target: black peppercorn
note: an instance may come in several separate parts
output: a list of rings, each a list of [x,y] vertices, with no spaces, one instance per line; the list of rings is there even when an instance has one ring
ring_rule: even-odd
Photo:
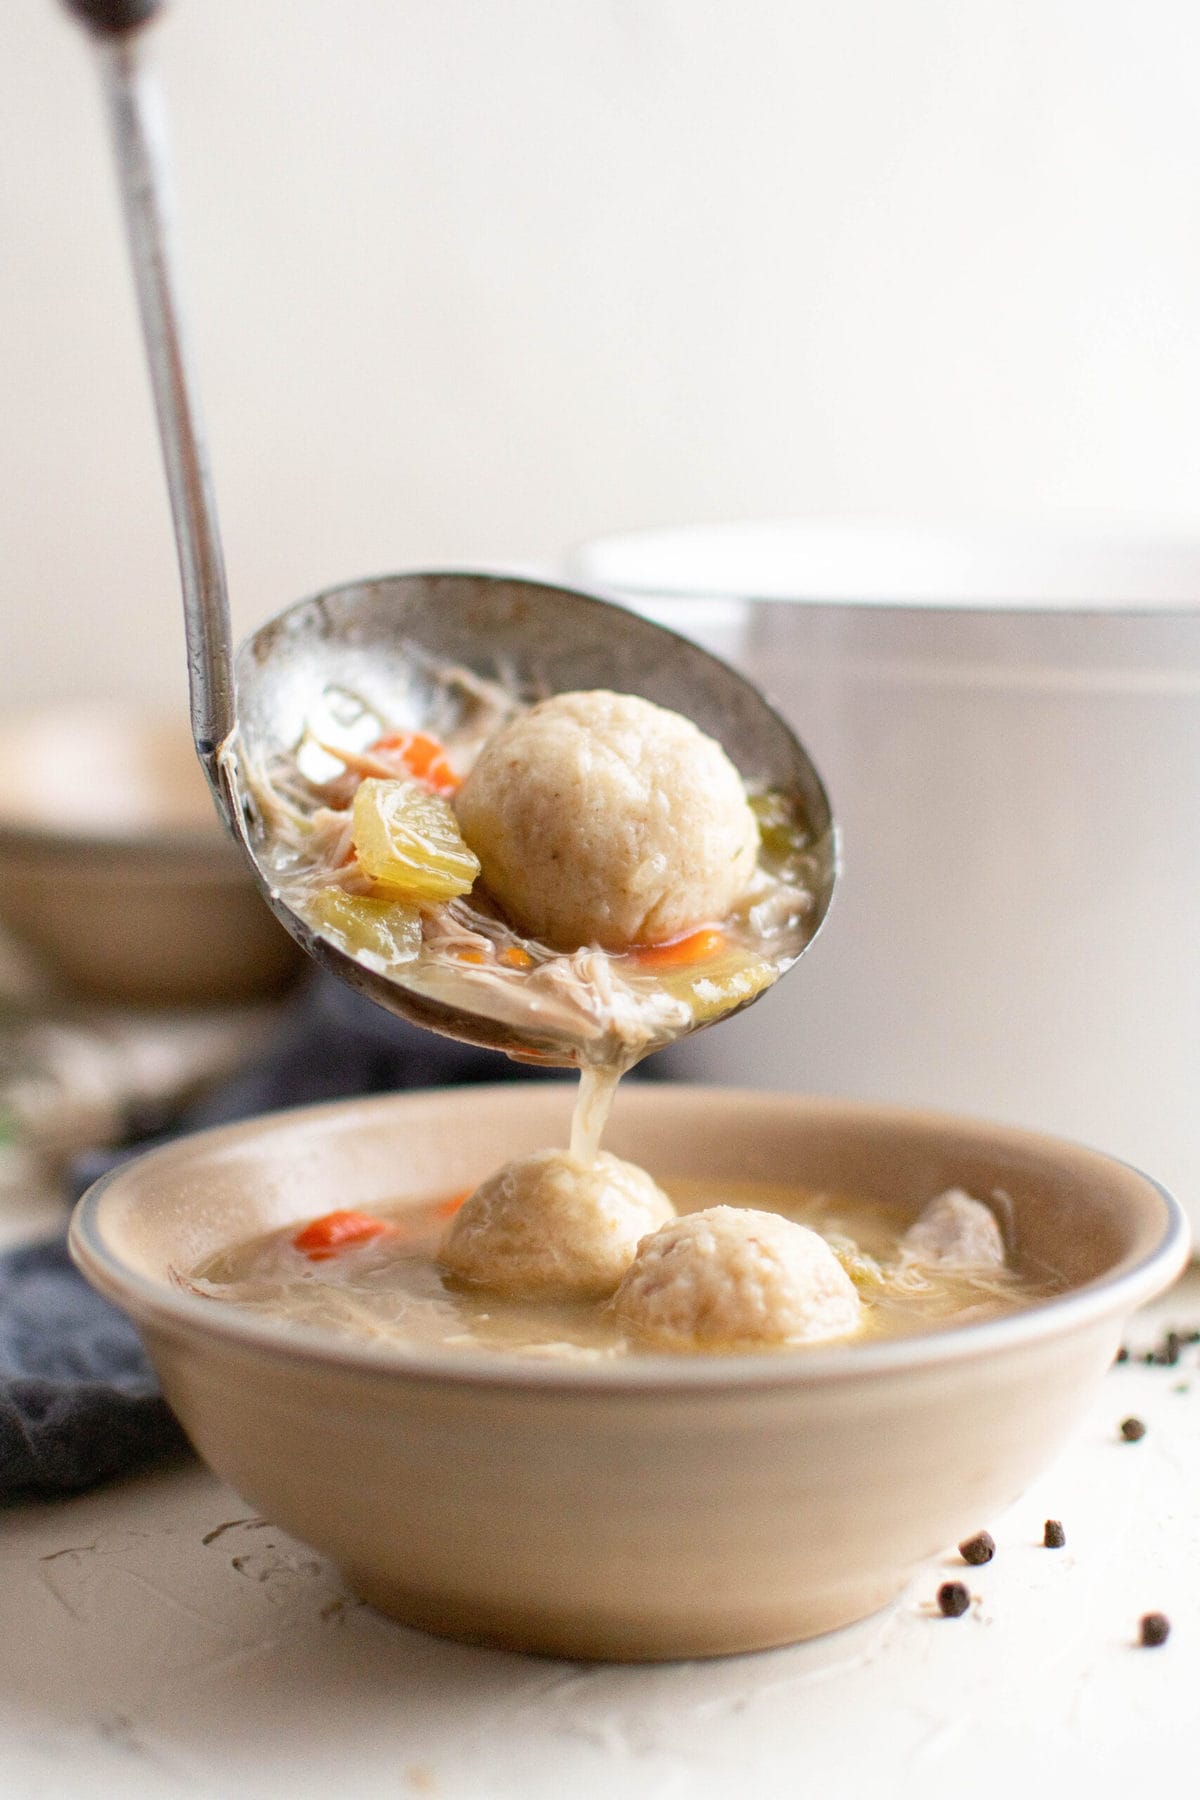
[[[967,1564],[978,1566],[985,1564],[991,1560],[995,1553],[995,1543],[989,1532],[983,1531],[958,1544],[959,1553]]]
[[[1129,1417],[1122,1421],[1120,1427],[1121,1437],[1128,1442],[1137,1442],[1146,1435],[1146,1427],[1141,1419],[1134,1417]]]
[[[1166,1616],[1159,1612],[1152,1612],[1143,1616],[1140,1621],[1140,1642],[1145,1647],[1159,1647],[1167,1641],[1170,1631],[1170,1623]]]
[[[1066,1543],[1066,1534],[1061,1521],[1053,1519],[1046,1519],[1044,1526],[1044,1532],[1043,1543],[1045,1547],[1055,1549],[1064,1547]]]
[[[937,1602],[942,1615],[949,1618],[961,1617],[968,1609],[970,1604],[970,1593],[962,1582],[952,1581],[942,1584],[938,1591]]]

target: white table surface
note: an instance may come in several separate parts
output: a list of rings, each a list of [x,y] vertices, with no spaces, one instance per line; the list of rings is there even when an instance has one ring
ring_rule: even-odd
[[[1200,1350],[1190,1347],[1176,1370],[1132,1363],[1112,1369],[1072,1444],[1008,1514],[988,1524],[998,1545],[992,1564],[967,1570],[953,1549],[924,1566],[900,1600],[869,1621],[788,1650],[701,1663],[630,1667],[564,1663],[453,1645],[398,1626],[352,1598],[332,1565],[269,1524],[198,1464],[178,1464],[70,1501],[0,1511],[0,1793],[8,1800],[169,1797],[435,1796],[445,1800],[761,1800],[804,1795],[1096,1795],[1195,1791],[1184,1777],[1200,1745]],[[1134,1322],[1130,1342],[1148,1345],[1166,1325],[1200,1325],[1200,1272]],[[940,1619],[931,1602],[940,1582],[959,1575],[977,1599],[958,1621]],[[1174,1628],[1162,1649],[1136,1647],[1137,1621],[1146,1610],[1165,1610]],[[1064,1521],[1068,1547],[1054,1552],[1040,1546],[1045,1517]],[[1117,1426],[1133,1412],[1149,1427],[1141,1443],[1124,1443]]]

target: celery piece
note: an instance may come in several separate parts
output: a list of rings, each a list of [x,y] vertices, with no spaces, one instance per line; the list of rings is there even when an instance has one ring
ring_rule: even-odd
[[[445,799],[410,781],[367,778],[360,783],[353,804],[353,839],[360,867],[374,880],[384,884],[390,896],[426,903],[448,900],[471,890],[481,866],[462,838],[453,810]]]
[[[404,901],[349,894],[340,887],[332,886],[319,891],[306,909],[309,920],[317,930],[350,955],[369,952],[387,964],[412,962],[419,953],[422,939],[420,915],[417,907]]]
[[[656,973],[653,978],[661,988],[688,1005],[697,1024],[708,1023],[760,993],[775,980],[777,972],[774,964],[749,951],[731,948],[719,952],[713,957],[692,967],[666,969]]]
[[[775,874],[784,875],[808,846],[809,834],[792,801],[776,789],[748,796],[748,803],[758,823],[761,847],[765,864]]]

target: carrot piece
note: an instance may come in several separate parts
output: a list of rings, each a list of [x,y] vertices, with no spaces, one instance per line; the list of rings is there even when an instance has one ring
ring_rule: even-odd
[[[350,1210],[336,1210],[306,1224],[292,1239],[293,1246],[314,1261],[327,1260],[343,1249],[367,1242],[389,1231],[390,1227],[383,1221],[366,1214]]]
[[[702,928],[683,937],[660,944],[641,946],[628,954],[640,969],[648,971],[686,967],[712,959],[726,947],[726,940],[722,931],[712,928]]]
[[[443,796],[452,795],[461,785],[461,779],[451,767],[442,744],[430,735],[416,731],[400,731],[386,734],[369,747],[368,755],[373,754],[398,763],[413,777]]]
[[[473,1190],[467,1189],[460,1192],[435,1205],[432,1210],[435,1217],[442,1219],[447,1219],[455,1215]]]
[[[484,952],[476,949],[468,948],[455,953],[455,959],[461,963],[476,965],[486,964],[487,958]]]
[[[527,969],[533,965],[533,959],[528,952],[518,945],[509,945],[500,954],[499,960],[508,966],[515,969]]]

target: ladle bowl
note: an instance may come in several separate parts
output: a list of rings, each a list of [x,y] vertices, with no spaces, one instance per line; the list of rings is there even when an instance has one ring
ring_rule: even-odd
[[[480,574],[413,574],[339,586],[292,607],[252,634],[237,656],[238,725],[218,764],[227,811],[269,904],[298,941],[322,964],[392,1012],[455,1038],[517,1054],[533,1050],[539,1061],[567,1061],[559,1040],[540,1033],[532,1016],[527,1029],[448,1005],[405,985],[403,968],[379,975],[312,930],[281,896],[269,846],[247,778],[248,771],[294,751],[312,722],[339,694],[394,725],[443,733],[454,724],[455,692],[438,673],[457,666],[501,686],[522,701],[572,689],[613,688],[683,712],[723,744],[746,780],[794,795],[809,825],[819,878],[794,950],[806,948],[828,909],[835,875],[835,840],[829,804],[816,771],[786,724],[745,680],[699,647],[604,601],[532,581]]]
[[[143,41],[162,0],[65,0],[97,42],[180,559],[189,665],[193,738],[219,808],[246,853],[270,907],[298,942],[332,972],[392,1011],[455,1038],[553,1062],[574,1061],[571,1051],[545,1037],[532,1013],[527,1027],[475,1014],[416,993],[397,974],[379,975],[317,934],[286,902],[270,864],[266,831],[247,778],[247,769],[294,750],[324,696],[337,688],[362,697],[394,723],[422,727],[446,712],[450,690],[436,670],[455,663],[502,684],[519,699],[598,687],[642,696],[686,715],[723,745],[744,776],[793,799],[805,817],[817,872],[809,912],[786,952],[795,959],[813,938],[827,910],[836,874],[837,848],[828,799],[812,763],[785,722],[741,675],[688,642],[616,605],[541,583],[479,574],[420,574],[347,584],[296,605],[257,630],[233,661],[222,547],[200,413],[189,369],[172,255],[165,143],[158,92],[143,62]]]

